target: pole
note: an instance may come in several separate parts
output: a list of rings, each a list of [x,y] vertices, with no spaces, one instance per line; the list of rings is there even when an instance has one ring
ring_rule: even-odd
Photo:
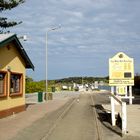
[[[129,104],[132,105],[132,86],[129,86]]]
[[[46,92],[47,94],[48,82],[48,70],[47,72],[48,66],[48,52],[47,54],[48,48],[48,30],[46,33]]]
[[[126,102],[122,102],[122,134],[126,134],[126,130],[127,132],[126,128],[127,130],[127,117],[126,106]]]
[[[60,24],[58,27],[50,28],[50,29],[46,31],[46,92],[47,94],[48,84],[48,32],[56,30],[62,27],[61,26]]]
[[[116,122],[115,124],[115,101],[113,97],[111,95],[111,114],[112,126],[115,126]],[[111,90],[111,94],[115,95],[114,94],[114,87],[112,85]]]

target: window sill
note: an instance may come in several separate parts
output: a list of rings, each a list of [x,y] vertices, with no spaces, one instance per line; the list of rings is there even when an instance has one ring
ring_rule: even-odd
[[[18,96],[22,96],[24,94],[22,93],[10,93],[10,97]]]
[[[3,98],[8,96],[6,94],[2,94],[1,96],[0,94],[0,98]]]

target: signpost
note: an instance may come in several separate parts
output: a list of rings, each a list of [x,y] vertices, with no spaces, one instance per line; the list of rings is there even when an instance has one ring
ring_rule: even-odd
[[[113,57],[109,59],[109,85],[113,87],[116,87],[116,91],[113,91],[118,95],[123,97],[120,98],[128,98],[129,100],[129,104],[132,104],[132,87],[134,84],[134,62],[133,58],[128,57],[125,53],[121,52],[118,53]],[[126,95],[128,94],[129,92],[129,96]],[[125,95],[125,97],[122,96]],[[128,91],[128,93],[126,92]]]
[[[132,104],[132,87],[134,84],[134,62],[133,58],[128,57],[125,53],[121,52],[119,52],[113,57],[109,59],[109,84],[111,87],[111,95],[112,93],[111,102],[111,107],[112,125],[115,125],[115,100],[117,100],[122,107],[122,129],[125,134],[126,132],[127,119],[126,116],[126,103],[121,100],[117,99],[116,95],[120,97],[122,100],[122,98],[126,98],[129,99],[129,104]],[[127,95],[128,93],[129,95],[129,96]]]

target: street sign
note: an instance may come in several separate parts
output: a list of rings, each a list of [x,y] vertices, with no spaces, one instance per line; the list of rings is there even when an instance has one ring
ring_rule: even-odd
[[[134,62],[133,58],[128,57],[127,55],[122,52],[117,53],[114,57],[113,57],[109,59],[109,85],[112,86],[125,86],[134,85]]]
[[[109,84],[111,87],[111,96],[112,94],[111,101],[111,113],[112,125],[115,125],[115,101],[119,102],[121,104],[122,114],[122,131],[125,135],[126,132],[127,121],[126,104],[126,103],[119,100],[113,95],[117,94],[120,96],[118,97],[123,97],[125,94],[125,97],[129,98],[129,104],[132,104],[132,85],[134,85],[134,63],[133,58],[128,57],[127,55],[122,52],[119,52],[113,57],[109,59]],[[127,96],[127,92],[129,92],[129,96]],[[127,88],[128,87],[130,88]]]

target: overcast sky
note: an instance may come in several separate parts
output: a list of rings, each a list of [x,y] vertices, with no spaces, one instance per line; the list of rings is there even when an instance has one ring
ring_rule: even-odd
[[[140,72],[140,4],[140,0],[40,0],[26,0],[26,2],[20,6],[11,11],[3,12],[2,14],[7,16],[10,19],[21,20],[24,22],[16,27],[9,29],[13,32],[20,36],[24,34],[28,36],[28,41],[22,43],[30,58],[35,66],[35,71],[29,70],[27,71],[27,75],[31,76],[33,79],[38,80],[45,79],[45,61],[46,33],[51,27],[56,27],[61,23],[61,29],[49,32],[48,33],[48,75],[49,79],[52,79],[75,76],[108,76],[108,59],[113,56],[117,53],[121,51],[125,53],[130,57],[134,58],[135,62],[135,73]]]

